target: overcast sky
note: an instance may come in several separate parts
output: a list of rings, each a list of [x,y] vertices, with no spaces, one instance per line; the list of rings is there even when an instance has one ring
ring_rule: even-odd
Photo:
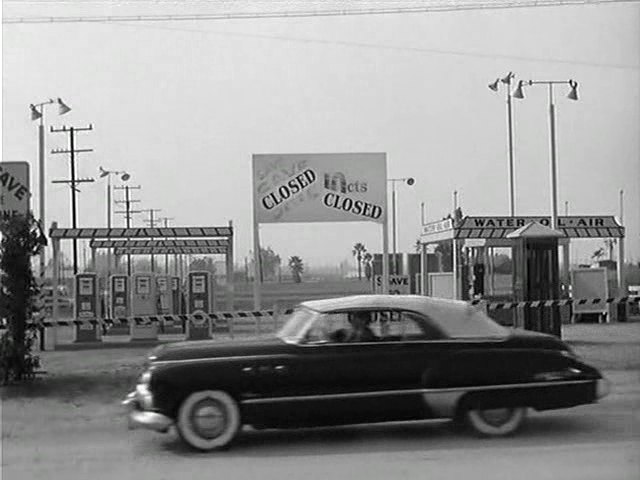
[[[82,185],[79,200],[79,224],[85,227],[106,226],[106,183],[98,177],[98,166],[129,171],[132,185],[142,185],[135,208],[157,208],[177,226],[220,226],[232,220],[236,229],[236,259],[239,263],[251,248],[251,154],[261,153],[387,152],[389,177],[415,177],[415,186],[398,186],[399,247],[410,252],[420,231],[420,203],[425,202],[427,220],[438,220],[451,210],[454,189],[466,215],[508,215],[505,91],[491,92],[486,84],[512,70],[520,80],[578,80],[580,101],[567,100],[564,85],[556,89],[560,215],[567,200],[571,215],[619,215],[619,190],[624,189],[627,258],[640,261],[640,3],[610,4],[387,15],[116,24],[102,23],[4,24],[2,36],[2,160],[32,162],[34,205],[37,205],[37,122],[30,121],[28,105],[59,96],[74,109],[62,118],[53,107],[46,108],[46,127],[93,125],[94,131],[77,134],[77,148],[94,148],[94,153],[79,154],[78,167],[80,177],[96,177],[96,183]],[[526,98],[515,104],[516,213],[524,216],[550,214],[548,102],[545,86],[526,89]],[[281,224],[261,227],[262,243],[285,256],[298,255],[310,263],[331,263],[350,256],[352,245],[360,240],[373,252],[382,248],[379,224]],[[82,10],[72,2],[9,2],[4,2],[3,17],[43,15],[124,14],[128,2],[85,2]],[[69,189],[47,184],[47,221],[70,227]],[[212,12],[211,4],[200,1],[187,11],[169,2],[138,2],[136,14]],[[47,155],[47,179],[68,178],[70,165],[65,155]],[[584,261],[603,241],[576,241],[572,259]],[[68,147],[66,134],[47,133],[47,149]],[[124,225],[122,215],[114,216],[113,226]],[[137,215],[133,226],[143,226],[143,215]],[[244,2],[224,2],[231,9]]]

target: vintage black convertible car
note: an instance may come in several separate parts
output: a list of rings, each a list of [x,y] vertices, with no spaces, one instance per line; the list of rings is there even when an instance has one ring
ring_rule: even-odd
[[[594,402],[609,392],[609,382],[594,368],[582,362],[566,344],[556,337],[527,331],[504,328],[467,303],[419,296],[363,295],[301,303],[275,338],[247,341],[195,341],[163,345],[152,351],[136,387],[123,403],[127,406],[130,428],[142,427],[166,433],[173,425],[182,439],[195,449],[210,450],[228,445],[244,425],[260,428],[298,427],[441,418],[449,418],[461,425],[467,425],[481,435],[496,436],[512,433],[521,425],[528,407],[537,410],[560,409]]]

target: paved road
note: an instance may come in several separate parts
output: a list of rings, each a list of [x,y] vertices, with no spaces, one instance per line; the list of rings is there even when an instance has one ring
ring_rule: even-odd
[[[444,422],[398,423],[394,424],[286,431],[246,431],[231,450],[202,454],[185,449],[173,434],[165,435],[142,431],[128,431],[115,406],[61,402],[53,409],[46,399],[30,398],[26,405],[12,400],[4,403],[3,418],[12,418],[12,423],[3,425],[3,479],[90,480],[107,479],[270,479],[285,480],[326,478],[375,479],[403,478],[456,479],[460,478],[566,480],[640,479],[640,375],[635,371],[606,372],[614,382],[614,392],[601,403],[562,411],[532,414],[525,429],[513,438],[493,440],[476,439],[453,431]],[[41,410],[46,404],[49,408],[45,415]]]

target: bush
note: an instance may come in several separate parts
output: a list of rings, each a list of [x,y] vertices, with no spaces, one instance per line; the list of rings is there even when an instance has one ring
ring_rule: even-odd
[[[39,293],[39,288],[35,281],[31,267],[31,257],[38,254],[46,241],[32,215],[18,216],[0,220],[0,233],[2,234],[0,242],[0,317],[6,329],[0,338],[0,381],[4,384],[32,377],[39,364],[39,358],[30,352],[36,337],[37,326],[27,323],[38,311],[35,301]]]

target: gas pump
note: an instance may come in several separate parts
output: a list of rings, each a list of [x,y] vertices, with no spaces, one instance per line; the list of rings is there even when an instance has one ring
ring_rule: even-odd
[[[187,340],[211,338],[211,322],[208,314],[212,308],[212,299],[211,276],[210,272],[206,271],[194,271],[189,272],[187,286],[188,286],[187,311],[190,314],[198,314],[201,318],[197,319],[193,318],[187,322]]]
[[[75,275],[74,291],[75,295],[74,310],[74,318],[77,320],[94,321],[98,320],[99,302],[97,275],[94,273],[83,273]],[[92,342],[101,341],[101,326],[97,324],[83,323],[76,326],[76,342]]]
[[[112,275],[110,278],[110,292],[111,304],[110,306],[111,318],[125,318],[129,316],[130,309],[129,300],[129,277],[126,275]]]
[[[157,301],[156,282],[153,274],[147,273],[134,273],[132,279],[131,312],[132,316],[141,316],[156,315]],[[147,324],[138,325],[134,320],[130,326],[131,340],[149,340],[158,338],[158,326],[157,322],[151,322]]]
[[[156,276],[157,296],[158,300],[157,311],[159,315],[169,315],[174,313],[174,296],[172,288],[172,277],[161,275]],[[175,320],[162,318],[161,321],[162,328],[161,332],[167,334],[183,333],[181,325],[176,325]]]
[[[560,287],[558,253],[558,240],[563,234],[548,227],[533,222],[507,235],[514,240],[513,249],[513,293],[516,301],[552,300],[560,298]],[[527,329],[561,336],[561,320],[559,307],[540,307],[536,308],[524,307],[523,311],[518,311],[516,325]]]
[[[129,278],[127,275],[115,274],[110,276],[110,315],[112,319],[122,318],[126,318],[130,316],[130,289]],[[115,334],[126,334],[127,325],[117,324],[110,328],[110,333]]]
[[[178,314],[182,313],[181,310],[181,298],[180,277],[175,276],[170,277],[171,283],[171,289],[172,301],[173,309],[171,313]]]
[[[158,297],[157,313],[162,315],[167,314],[171,314],[173,311],[173,297],[172,292],[170,286],[170,277],[166,276],[156,276],[157,297]]]

